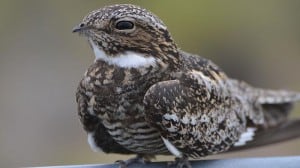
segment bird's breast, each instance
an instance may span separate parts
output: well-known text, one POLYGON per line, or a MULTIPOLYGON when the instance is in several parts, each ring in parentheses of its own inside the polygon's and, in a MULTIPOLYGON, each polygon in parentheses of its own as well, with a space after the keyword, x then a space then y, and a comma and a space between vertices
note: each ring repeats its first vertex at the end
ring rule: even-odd
POLYGON ((166 78, 159 70, 151 67, 138 69, 134 68, 121 68, 110 65, 102 61, 97 61, 86 72, 81 84, 85 89, 85 93, 88 99, 87 110, 89 114, 98 117, 114 140, 129 150, 137 152, 149 153, 154 152, 153 149, 157 146, 157 153, 163 153, 168 151, 165 147, 157 130, 149 126, 145 119, 145 110, 143 102, 144 96, 147 90, 154 84, 166 78))
POLYGON ((107 124, 111 122, 113 124, 114 121, 122 122, 124 127, 130 123, 139 122, 143 119, 144 108, 143 103, 143 98, 145 93, 150 86, 155 82, 159 81, 159 77, 154 75, 151 68, 145 69, 136 69, 132 68, 128 69, 124 68, 119 68, 105 63, 101 61, 98 61, 90 67, 85 74, 82 81, 82 85, 86 90, 85 94, 86 94, 89 100, 88 105, 89 106, 88 110, 91 115, 97 116, 104 121, 104 120, 108 121, 107 124))

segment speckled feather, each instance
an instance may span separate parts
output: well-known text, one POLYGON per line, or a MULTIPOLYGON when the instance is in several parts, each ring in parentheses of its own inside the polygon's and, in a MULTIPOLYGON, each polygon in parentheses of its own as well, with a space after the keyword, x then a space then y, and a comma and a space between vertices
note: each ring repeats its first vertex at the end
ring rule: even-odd
POLYGON ((87 37, 95 52, 95 47, 103 52, 103 56, 99 57, 88 69, 80 83, 76 94, 80 119, 91 140, 92 145, 108 153, 137 154, 149 155, 164 154, 171 154, 170 145, 186 156, 195 158, 226 151, 233 147, 250 127, 260 133, 276 128, 286 121, 291 104, 300 99, 299 94, 294 92, 265 90, 253 88, 244 82, 228 78, 220 68, 207 59, 181 51, 176 45, 166 27, 158 17, 144 9, 133 5, 112 5, 92 12, 85 17, 79 27, 74 30, 87 37), (154 58, 154 63, 130 67, 121 67, 113 62, 108 62, 109 58, 117 59, 124 55, 130 59, 128 52, 132 52, 140 58, 154 58), (120 31, 115 28, 116 23, 122 19, 134 23, 134 28, 120 31))

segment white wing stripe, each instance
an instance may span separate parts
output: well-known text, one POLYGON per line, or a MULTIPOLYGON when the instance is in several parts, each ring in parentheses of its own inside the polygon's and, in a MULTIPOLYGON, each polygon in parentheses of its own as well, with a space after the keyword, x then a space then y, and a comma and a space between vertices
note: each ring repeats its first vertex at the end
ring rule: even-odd
POLYGON ((234 146, 242 146, 244 145, 249 141, 253 140, 254 135, 255 135, 256 128, 248 127, 250 128, 247 128, 246 132, 242 133, 238 141, 238 142, 235 143, 234 146))

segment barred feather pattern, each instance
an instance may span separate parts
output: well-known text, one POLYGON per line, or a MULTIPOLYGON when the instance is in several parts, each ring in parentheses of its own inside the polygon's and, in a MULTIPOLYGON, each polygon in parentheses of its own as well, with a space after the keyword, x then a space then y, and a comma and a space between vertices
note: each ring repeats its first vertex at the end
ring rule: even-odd
MULTIPOLYGON (((161 140, 160 133, 146 122, 144 118, 144 112, 143 97, 148 87, 159 80, 158 77, 149 76, 145 79, 142 75, 143 74, 158 71, 153 68, 142 69, 138 70, 134 69, 116 68, 101 61, 98 61, 88 69, 78 88, 77 94, 78 110, 81 121, 83 124, 86 131, 91 134, 107 134, 108 141, 113 145, 121 146, 122 147, 120 151, 112 150, 105 150, 109 153, 141 153, 145 154, 149 153, 164 154, 168 153, 168 151, 161 140), (98 130, 100 123, 102 130, 98 130), (145 83, 145 80, 149 81, 145 83)), ((99 142, 98 144, 99 148, 108 148, 99 142)))

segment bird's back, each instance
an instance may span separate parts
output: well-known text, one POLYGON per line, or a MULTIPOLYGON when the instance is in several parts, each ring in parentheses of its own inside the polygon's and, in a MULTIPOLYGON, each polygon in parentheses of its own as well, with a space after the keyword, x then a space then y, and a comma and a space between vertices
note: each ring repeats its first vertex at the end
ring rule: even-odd
POLYGON ((231 94, 236 96, 245 101, 244 104, 250 106, 247 114, 249 118, 249 125, 252 121, 252 124, 260 125, 260 127, 269 128, 278 126, 284 122, 287 118, 292 108, 294 103, 300 100, 300 93, 296 92, 289 91, 283 90, 276 90, 256 88, 250 85, 243 81, 238 80, 227 77, 225 73, 215 64, 211 61, 202 57, 184 52, 181 52, 182 57, 188 70, 194 69, 201 72, 205 75, 212 80, 218 79, 223 80, 226 84, 224 89, 228 89, 231 94))

